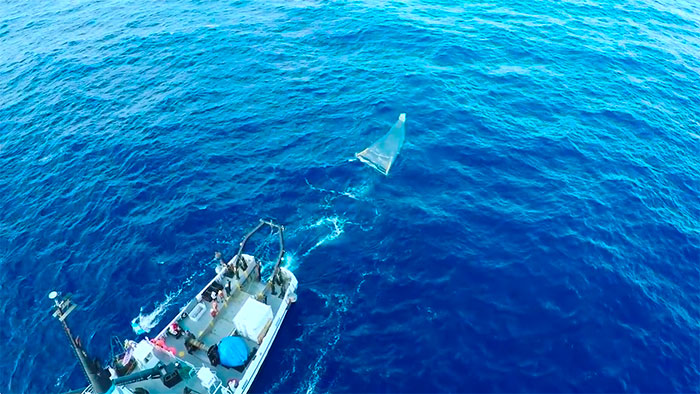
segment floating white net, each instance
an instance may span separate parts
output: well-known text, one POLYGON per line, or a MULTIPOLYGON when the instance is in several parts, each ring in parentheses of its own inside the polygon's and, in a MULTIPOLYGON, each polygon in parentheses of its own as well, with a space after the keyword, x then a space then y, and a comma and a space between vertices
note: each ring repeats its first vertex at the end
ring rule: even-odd
POLYGON ((397 121, 392 127, 389 132, 375 142, 370 146, 361 152, 356 153, 356 157, 364 163, 374 168, 385 175, 388 175, 390 168, 398 155, 404 142, 405 134, 405 122, 406 116, 403 112, 397 121))

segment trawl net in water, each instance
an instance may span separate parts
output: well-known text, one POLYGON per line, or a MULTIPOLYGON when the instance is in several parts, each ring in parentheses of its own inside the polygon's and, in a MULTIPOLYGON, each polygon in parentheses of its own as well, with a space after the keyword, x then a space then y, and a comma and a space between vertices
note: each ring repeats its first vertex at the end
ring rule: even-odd
POLYGON ((388 175, 390 168, 398 155, 404 142, 405 136, 405 122, 406 116, 403 112, 397 121, 387 133, 366 149, 356 154, 357 158, 364 163, 369 165, 385 175, 388 175))

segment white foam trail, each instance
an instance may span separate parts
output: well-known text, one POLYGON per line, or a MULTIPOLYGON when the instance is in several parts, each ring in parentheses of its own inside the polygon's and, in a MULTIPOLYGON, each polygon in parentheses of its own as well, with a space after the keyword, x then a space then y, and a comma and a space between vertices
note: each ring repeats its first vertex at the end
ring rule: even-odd
POLYGON ((311 375, 308 381, 303 384, 300 391, 306 394, 317 393, 316 388, 325 370, 325 359, 328 351, 334 348, 340 338, 342 330, 342 320, 341 315, 347 312, 349 304, 352 302, 346 295, 340 294, 327 295, 311 289, 325 300, 325 308, 332 310, 328 318, 303 334, 312 335, 317 328, 322 328, 328 321, 335 320, 335 325, 331 330, 332 336, 326 346, 320 349, 318 357, 311 368, 311 375))
POLYGON ((64 372, 60 375, 57 378, 54 384, 54 387, 58 389, 63 387, 63 385, 68 379, 68 378, 73 371, 70 369, 66 368, 64 372))
POLYGON ((137 335, 150 332, 153 328, 157 326, 173 302, 181 293, 183 289, 189 289, 193 278, 201 275, 204 273, 200 272, 191 275, 186 279, 183 282, 177 290, 166 295, 165 300, 156 304, 154 310, 149 313, 144 314, 144 308, 141 306, 139 314, 136 318, 132 319, 132 328, 137 335), (139 332, 138 328, 139 329, 144 332, 139 332))
POLYGON ((312 374, 307 386, 305 393, 307 394, 311 394, 316 392, 316 387, 321 378, 321 374, 325 369, 325 365, 323 362, 328 351, 330 349, 334 347, 338 341, 340 337, 339 333, 336 333, 333 338, 328 344, 328 348, 322 349, 319 357, 312 367, 312 374))
POLYGON ((283 266, 289 270, 293 272, 298 268, 299 264, 299 262, 296 257, 294 253, 290 252, 287 252, 284 257, 283 262, 283 266))
POLYGON ((268 394, 275 393, 279 392, 279 387, 284 383, 292 376, 296 373, 297 356, 301 349, 291 349, 292 353, 291 360, 287 365, 291 365, 291 370, 286 370, 281 377, 277 379, 271 386, 269 390, 264 393, 268 394))
POLYGON ((313 185, 306 178, 305 180, 306 182, 312 190, 336 195, 340 196, 344 196, 356 200, 361 200, 367 193, 369 189, 368 185, 364 184, 360 186, 356 187, 348 187, 346 191, 339 192, 335 190, 320 188, 313 185))
POLYGON ((319 220, 314 224, 308 227, 309 229, 319 227, 319 226, 331 224, 333 227, 333 231, 321 239, 313 246, 302 255, 306 256, 314 250, 327 242, 337 239, 344 231, 345 220, 336 216, 334 217, 325 217, 319 220))
MULTIPOLYGON (((145 314, 142 307, 139 314, 132 322, 137 324, 140 329, 147 333, 151 331, 156 326, 157 326, 175 297, 179 295, 180 291, 166 295, 166 299, 162 302, 157 304, 154 310, 149 313, 145 314)), ((132 327, 137 334, 139 333, 136 328, 132 327)))

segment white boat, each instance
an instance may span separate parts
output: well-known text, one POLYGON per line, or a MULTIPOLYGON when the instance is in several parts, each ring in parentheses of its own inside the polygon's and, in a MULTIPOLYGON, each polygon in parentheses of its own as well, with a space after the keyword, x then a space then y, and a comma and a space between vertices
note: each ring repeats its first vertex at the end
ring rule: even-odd
POLYGON ((245 394, 249 390, 269 351, 289 308, 296 300, 297 280, 293 273, 280 265, 284 256, 283 227, 262 219, 259 225, 244 237, 237 254, 228 263, 218 254, 220 262, 213 279, 190 300, 184 308, 152 339, 144 338, 139 341, 125 341, 123 354, 118 355, 107 368, 101 368, 72 335, 65 318, 75 307, 68 297, 58 301, 58 293, 52 292, 49 297, 54 300, 54 316, 61 322, 90 383, 86 388, 73 392, 94 393, 153 394, 158 393, 245 394), (280 252, 269 279, 264 281, 261 274, 261 262, 254 256, 243 253, 244 247, 252 235, 266 225, 279 231, 280 252))

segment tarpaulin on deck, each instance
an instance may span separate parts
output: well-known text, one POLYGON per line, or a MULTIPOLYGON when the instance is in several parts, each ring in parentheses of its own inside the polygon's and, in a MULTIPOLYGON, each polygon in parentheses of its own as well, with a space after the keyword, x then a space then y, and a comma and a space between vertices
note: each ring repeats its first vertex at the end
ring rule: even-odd
POLYGON ((243 339, 236 336, 230 336, 222 339, 218 346, 218 351, 220 362, 223 366, 230 367, 238 367, 244 365, 248 356, 248 349, 243 339))
POLYGON ((251 340, 261 344, 263 338, 270 326, 273 316, 271 307, 252 298, 248 298, 236 315, 233 320, 236 329, 238 334, 251 340))

